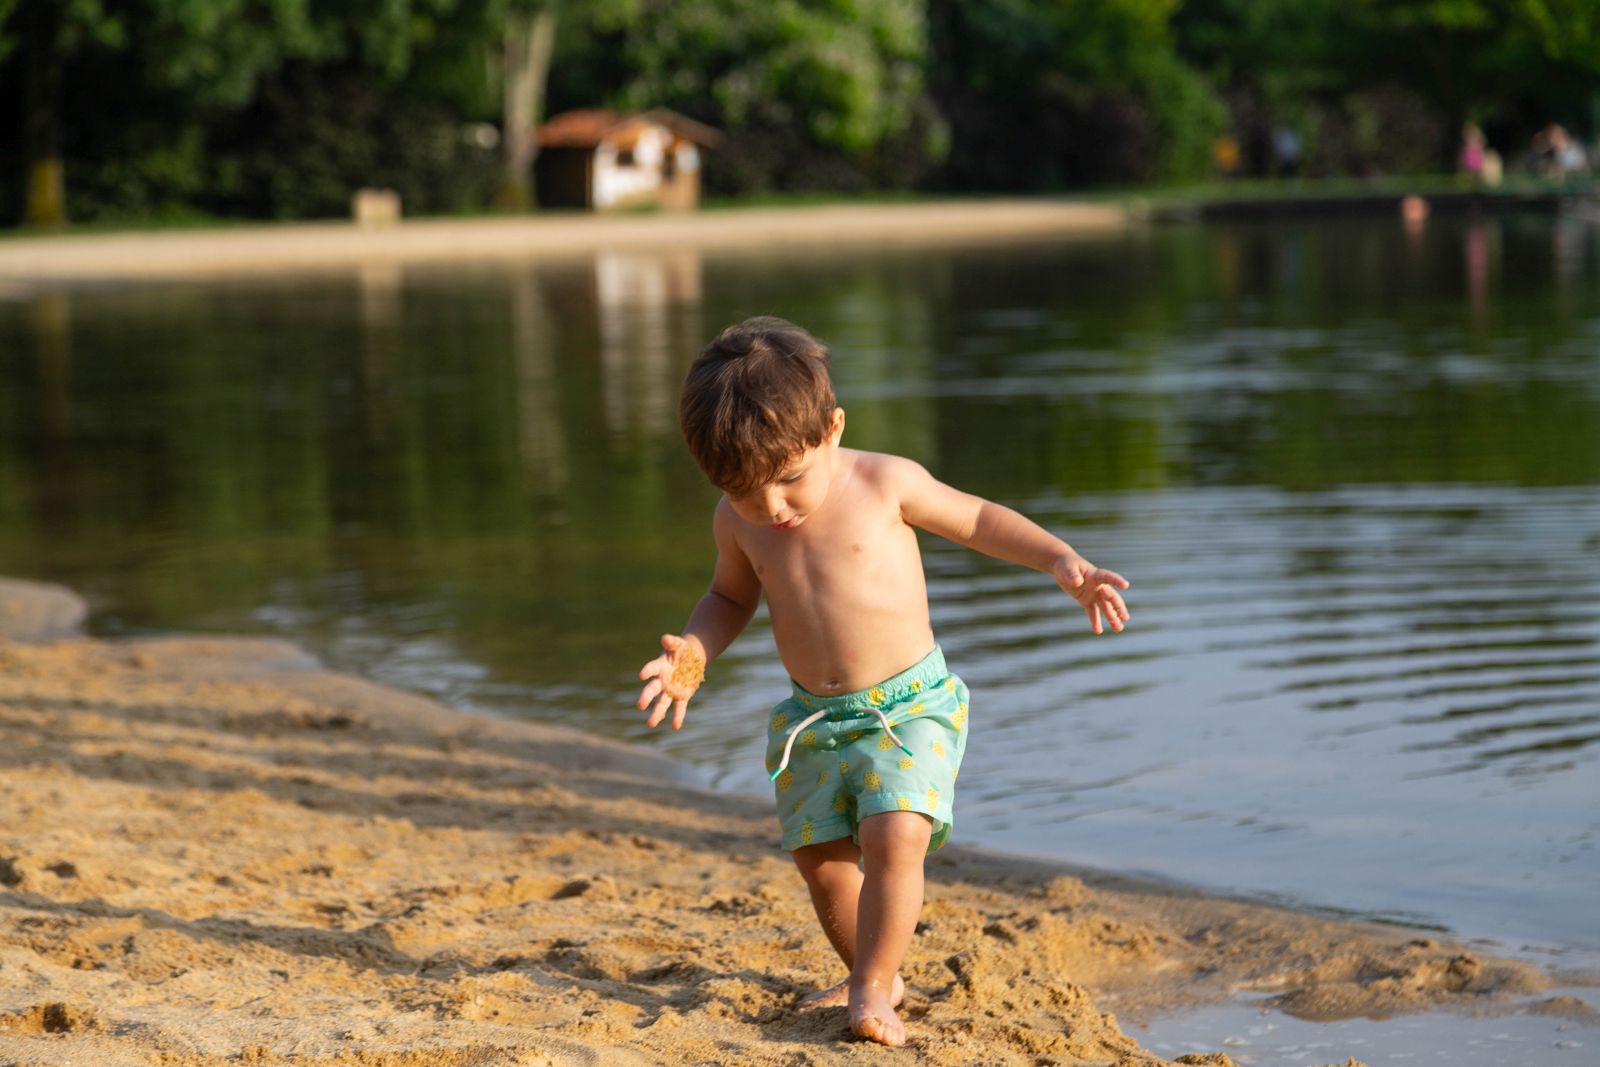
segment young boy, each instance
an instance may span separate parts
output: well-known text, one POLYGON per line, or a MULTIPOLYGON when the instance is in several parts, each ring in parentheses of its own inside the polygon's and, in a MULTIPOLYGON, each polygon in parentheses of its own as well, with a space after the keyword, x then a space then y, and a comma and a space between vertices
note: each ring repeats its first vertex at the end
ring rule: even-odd
POLYGON ((899 971, 923 902, 923 861, 951 832, 954 783, 967 735, 968 690, 946 667, 934 641, 915 527, 1048 574, 1086 610, 1094 632, 1121 631, 1130 615, 1119 592, 1130 584, 1120 575, 1094 566, 1062 541, 1012 510, 943 485, 913 460, 840 448, 846 413, 835 404, 827 351, 806 331, 778 318, 755 318, 724 330, 696 359, 685 380, 679 415, 686 441, 706 476, 724 493, 712 517, 717 556, 710 588, 695 607, 681 635, 662 635, 663 654, 644 666, 638 708, 653 706, 647 725, 655 728, 671 709, 673 729, 679 729, 705 669, 748 624, 765 593, 778 653, 792 680, 792 696, 772 711, 767 748, 784 841, 808 887, 821 927, 849 971, 848 981, 805 998, 801 1010, 846 1004, 855 1034, 888 1045, 903 1045, 906 1029, 894 1010, 905 994, 899 971))

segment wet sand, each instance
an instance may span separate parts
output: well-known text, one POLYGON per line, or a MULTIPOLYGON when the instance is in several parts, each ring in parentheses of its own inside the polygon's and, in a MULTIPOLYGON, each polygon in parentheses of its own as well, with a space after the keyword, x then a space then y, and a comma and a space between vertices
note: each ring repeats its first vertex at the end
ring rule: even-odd
POLYGON ((214 277, 337 269, 382 264, 461 261, 550 259, 605 251, 752 248, 778 249, 1032 237, 1045 238, 1116 232, 1128 224, 1128 209, 1121 204, 1015 199, 728 209, 679 214, 617 215, 558 214, 464 219, 407 220, 393 227, 362 229, 350 223, 305 223, 182 231, 150 231, 9 238, 0 242, 0 296, 22 296, 41 288, 71 283, 214 277))
MULTIPOLYGON (((1550 987, 1537 969, 1401 930, 1341 922, 952 845, 931 859, 924 917, 905 964, 910 1046, 896 1052, 851 1040, 843 1008, 799 1016, 789 1009, 798 996, 843 977, 776 836, 768 802, 691 789, 675 766, 641 751, 553 726, 470 715, 321 667, 300 649, 276 640, 197 637, 104 641, 74 635, 82 609, 66 590, 3 581, 0 596, 0 1055, 7 1064, 300 1064, 405 1067, 519 1064, 1163 1064, 1136 1042, 1138 1020, 1251 990, 1272 992, 1282 1010, 1315 1020, 1425 1010, 1504 1011, 1550 987)), ((1553 997, 1546 1010, 1593 1018, 1586 1004, 1553 997)), ((1174 1062, 1230 1065, 1221 1051, 1174 1062)))

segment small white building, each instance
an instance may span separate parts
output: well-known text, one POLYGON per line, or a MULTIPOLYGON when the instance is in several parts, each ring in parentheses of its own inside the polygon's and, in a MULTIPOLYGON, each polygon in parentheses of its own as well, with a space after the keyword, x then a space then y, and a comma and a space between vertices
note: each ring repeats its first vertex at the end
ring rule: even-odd
POLYGON ((701 150, 718 145, 722 136, 714 129, 662 108, 636 114, 589 109, 565 112, 552 118, 538 130, 539 153, 536 164, 536 191, 541 207, 575 207, 598 211, 641 206, 686 210, 697 207, 700 197, 701 150))

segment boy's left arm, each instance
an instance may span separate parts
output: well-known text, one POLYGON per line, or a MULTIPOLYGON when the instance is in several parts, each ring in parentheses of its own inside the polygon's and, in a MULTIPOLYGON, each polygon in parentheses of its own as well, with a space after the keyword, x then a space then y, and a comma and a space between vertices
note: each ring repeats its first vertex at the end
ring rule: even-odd
POLYGON ((1120 592, 1131 584, 1121 574, 1093 565, 1065 542, 1012 509, 956 489, 935 479, 925 468, 911 460, 897 458, 891 463, 890 476, 899 499, 902 519, 912 525, 991 556, 1047 573, 1084 608, 1096 635, 1102 633, 1106 624, 1119 633, 1131 616, 1120 592))

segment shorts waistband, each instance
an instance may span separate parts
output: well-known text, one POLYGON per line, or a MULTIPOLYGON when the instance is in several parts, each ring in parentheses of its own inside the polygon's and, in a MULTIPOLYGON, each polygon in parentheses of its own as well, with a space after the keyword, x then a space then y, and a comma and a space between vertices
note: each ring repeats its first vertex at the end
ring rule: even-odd
POLYGON ((791 679, 793 697, 805 707, 814 711, 825 712, 830 719, 843 719, 891 706, 944 682, 949 673, 940 647, 936 644, 930 653, 911 667, 869 688, 836 696, 820 696, 805 689, 791 679))

